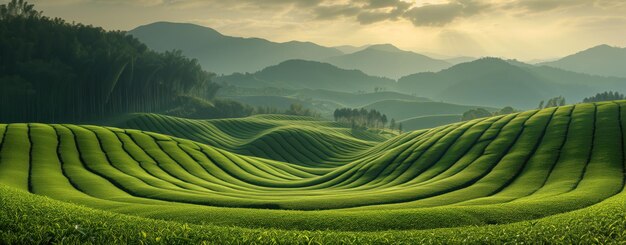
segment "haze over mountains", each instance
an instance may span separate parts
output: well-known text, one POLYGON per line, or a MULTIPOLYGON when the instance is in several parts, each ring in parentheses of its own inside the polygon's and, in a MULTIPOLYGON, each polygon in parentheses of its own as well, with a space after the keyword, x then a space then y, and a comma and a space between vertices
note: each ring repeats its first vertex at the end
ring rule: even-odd
POLYGON ((622 48, 605 45, 601 45, 579 52, 556 61, 540 63, 539 65, 544 65, 563 69, 573 71, 595 75, 607 76, 626 77, 626 48, 622 48))
POLYGON ((515 61, 507 61, 496 58, 485 58, 470 62, 457 65, 437 73, 419 73, 398 79, 398 89, 408 93, 414 93, 420 96, 427 95, 431 98, 457 103, 475 104, 493 106, 499 106, 508 105, 520 108, 532 108, 537 105, 538 101, 560 95, 564 96, 572 101, 579 101, 590 94, 613 89, 626 89, 626 79, 595 76, 548 67, 539 67, 515 61))
POLYGON ((440 101, 498 107, 511 106, 523 109, 534 108, 538 101, 561 95, 574 102, 598 92, 626 89, 626 69, 622 69, 626 61, 626 49, 601 45, 555 61, 532 65, 516 61, 491 58, 475 59, 471 57, 460 57, 445 59, 437 59, 416 53, 402 50, 390 44, 326 47, 308 42, 295 42, 277 43, 262 39, 230 37, 206 27, 190 24, 158 22, 136 28, 129 33, 146 43, 150 48, 159 51, 178 49, 190 57, 197 58, 205 69, 224 75, 217 78, 217 82, 245 88, 264 88, 269 87, 294 90, 309 89, 318 89, 348 93, 383 91, 393 91, 425 97, 440 101))
POLYGON ((542 100, 561 95, 572 101, 579 101, 592 94, 605 91, 626 89, 626 78, 605 77, 573 72, 547 66, 539 67, 511 60, 507 61, 497 58, 484 58, 474 61, 460 64, 438 72, 422 72, 403 77, 396 82, 392 79, 370 76, 358 70, 345 70, 326 63, 300 60, 290 60, 251 74, 235 74, 216 78, 217 82, 241 87, 254 88, 272 87, 294 89, 320 89, 347 92, 371 92, 378 88, 389 91, 396 91, 448 102, 498 107, 511 106, 518 108, 533 108, 542 100))
POLYGON ((324 61, 345 69, 357 69, 365 72, 371 75, 382 76, 396 79, 406 75, 412 74, 416 72, 437 71, 450 67, 452 64, 445 61, 434 59, 417 53, 401 50, 390 44, 383 44, 379 45, 373 45, 359 51, 349 54, 329 58, 324 61))
POLYGON ((255 72, 269 66, 277 64, 286 60, 297 59, 328 62, 344 69, 358 69, 370 75, 383 76, 396 79, 416 72, 429 71, 438 71, 453 65, 446 61, 434 59, 417 53, 401 50, 389 44, 379 45, 368 45, 360 47, 349 46, 327 47, 308 42, 293 42, 279 43, 257 38, 245 38, 225 36, 210 28, 192 24, 163 22, 157 22, 135 28, 128 33, 145 43, 152 49, 159 51, 180 50, 187 56, 198 59, 201 65, 219 74, 229 74, 237 72, 255 72))
POLYGON ((308 42, 300 42, 294 41, 283 43, 278 43, 258 38, 245 38, 225 36, 210 28, 192 24, 159 22, 142 26, 127 32, 157 51, 181 50, 186 56, 198 59, 200 64, 211 71, 220 74, 230 74, 236 72, 251 72, 258 71, 268 66, 280 63, 286 60, 297 58, 309 60, 319 60, 334 56, 342 55, 343 53, 337 49, 325 47, 308 42))
POLYGON ((347 70, 336 67, 330 64, 315 61, 297 60, 287 60, 277 65, 271 66, 252 74, 246 74, 236 73, 228 76, 218 77, 215 81, 227 83, 231 85, 256 88, 271 87, 293 89, 322 89, 346 92, 369 91, 374 91, 376 87, 393 88, 395 84, 394 80, 387 78, 370 76, 358 70, 347 70))

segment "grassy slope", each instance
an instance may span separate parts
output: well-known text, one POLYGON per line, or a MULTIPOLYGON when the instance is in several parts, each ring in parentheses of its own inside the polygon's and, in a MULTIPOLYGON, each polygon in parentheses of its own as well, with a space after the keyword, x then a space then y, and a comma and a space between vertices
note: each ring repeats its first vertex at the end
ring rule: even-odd
POLYGON ((0 185, 0 203, 4 212, 0 212, 0 240, 9 244, 80 243, 115 244, 119 243, 138 244, 187 244, 191 243, 248 244, 435 244, 467 243, 476 244, 510 243, 523 244, 547 243, 556 244, 611 244, 626 240, 626 194, 622 193, 594 206, 568 213, 551 216, 547 218, 504 225, 495 225, 427 230, 363 232, 314 231, 296 231, 272 229, 251 229, 210 225, 198 225, 149 219, 133 216, 123 215, 82 207, 27 193, 0 185))
POLYGON ((402 123, 403 127, 403 130, 408 131, 424 129, 431 128, 439 126, 453 123, 460 122, 462 115, 460 114, 446 114, 444 115, 437 115, 423 116, 415 117, 398 121, 398 123, 402 123))
POLYGON ((259 115, 246 118, 236 119, 192 120, 155 114, 132 114, 113 121, 105 122, 105 124, 123 128, 138 129, 165 134, 196 141, 240 154, 293 163, 325 165, 356 159, 375 145, 394 136, 390 133, 371 130, 353 130, 340 123, 324 121, 306 117, 279 115, 259 115))
POLYGON ((393 118, 399 121, 416 117, 438 115, 461 114, 471 109, 479 108, 483 108, 489 111, 495 111, 495 108, 481 106, 477 106, 454 104, 442 102, 423 102, 399 100, 384 100, 386 101, 381 101, 365 106, 366 109, 375 109, 380 111, 387 115, 389 118, 393 118))
MULTIPOLYGON (((167 222, 115 215, 94 210, 84 211, 120 220, 133 220, 121 224, 85 214, 79 216, 88 223, 135 231, 120 234, 121 239, 145 239, 137 227, 146 228, 150 234, 162 234, 170 239, 177 231, 154 230, 161 225, 190 228, 186 234, 196 239, 249 239, 273 234, 284 241, 300 241, 306 237, 322 241, 384 241, 376 239, 436 239, 440 241, 495 241, 486 239, 524 239, 558 241, 586 239, 616 239, 624 237, 624 144, 622 119, 626 104, 612 102, 561 107, 471 121, 401 135, 371 148, 360 158, 323 167, 285 163, 240 155, 191 141, 153 133, 91 126, 28 124, 0 125, 0 183, 6 186, 101 210, 172 221, 167 222), (362 233, 255 230, 216 227, 212 225, 303 230, 369 231, 396 229, 417 231, 362 233), (547 217, 540 220, 506 225, 418 231, 425 229, 507 223, 547 217), (186 222, 208 226, 182 226, 186 222)), ((55 227, 42 215, 29 219, 14 213, 58 212, 57 223, 72 222, 71 210, 82 209, 3 187, 3 203, 2 230, 15 231, 4 234, 4 239, 20 239, 18 233, 31 229, 15 221, 39 224, 32 233, 60 239, 53 231, 67 231, 62 235, 77 237, 81 233, 66 226, 55 227), (35 202, 50 203, 41 210, 28 205, 35 202)), ((88 231, 96 237, 111 233, 88 231)), ((332 147, 317 141, 317 148, 332 147)))

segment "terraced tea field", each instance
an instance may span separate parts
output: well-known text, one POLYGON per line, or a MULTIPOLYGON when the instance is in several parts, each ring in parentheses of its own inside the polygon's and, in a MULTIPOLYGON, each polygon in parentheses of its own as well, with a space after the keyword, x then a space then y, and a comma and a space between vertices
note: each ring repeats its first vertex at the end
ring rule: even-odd
POLYGON ((332 123, 310 121, 298 118, 255 118, 203 121, 187 120, 148 114, 127 118, 120 125, 130 129, 96 126, 33 124, 0 125, 0 204, 4 210, 0 215, 0 240, 17 242, 30 241, 15 234, 28 234, 31 242, 112 241, 138 243, 238 242, 243 243, 498 243, 506 242, 595 243, 623 242, 626 237, 626 212, 624 134, 626 101, 559 107, 463 122, 391 137, 370 132, 356 133, 332 123))
POLYGON ((206 144, 235 153, 292 163, 313 164, 317 167, 326 164, 332 165, 357 159, 368 149, 396 135, 387 131, 359 130, 353 130, 340 123, 316 120, 306 117, 279 115, 259 115, 241 119, 192 120, 156 114, 133 114, 108 123, 116 127, 142 130, 175 136, 206 144))

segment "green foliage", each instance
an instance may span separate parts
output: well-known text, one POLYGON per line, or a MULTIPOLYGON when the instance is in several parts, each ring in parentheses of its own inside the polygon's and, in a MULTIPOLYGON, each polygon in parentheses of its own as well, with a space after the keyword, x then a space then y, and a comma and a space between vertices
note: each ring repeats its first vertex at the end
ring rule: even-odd
POLYGON ((551 108, 551 107, 564 106, 566 103, 566 101, 564 97, 563 96, 559 96, 550 99, 546 102, 544 104, 544 100, 540 101, 538 109, 551 108))
POLYGON ((492 116, 492 114, 488 111, 484 109, 480 108, 475 108, 477 109, 472 109, 463 113, 462 118, 463 121, 471 120, 479 118, 483 118, 492 116))
POLYGON ((313 164, 317 166, 324 166, 329 163, 334 166, 333 162, 339 159, 346 161, 353 160, 377 143, 386 140, 393 135, 380 134, 373 131, 354 131, 338 123, 322 121, 309 117, 282 115, 256 115, 251 117, 238 119, 192 120, 172 117, 155 114, 135 114, 104 124, 119 127, 145 130, 189 139, 240 154, 299 164, 313 164), (293 150, 285 151, 286 146, 293 150))
POLYGON ((364 232, 316 231, 266 229, 248 229, 236 227, 224 227, 212 225, 199 225, 150 219, 112 213, 63 202, 13 189, 0 185, 0 201, 2 211, 0 215, 0 242, 11 244, 37 244, 60 243, 77 244, 82 243, 105 244, 117 243, 124 244, 300 244, 476 244, 503 243, 528 244, 542 243, 551 244, 617 244, 626 239, 626 200, 623 193, 596 206, 543 219, 504 225, 495 225, 476 227, 465 227, 448 229, 364 232))
POLYGON ((8 4, 4 4, 0 5, 0 20, 3 20, 11 18, 41 18, 42 12, 34 10, 34 5, 27 2, 23 0, 11 0, 8 4))
POLYGON ((422 101, 392 100, 383 100, 364 106, 365 109, 372 109, 383 112, 390 118, 394 118, 398 121, 406 120, 406 119, 423 116, 445 115, 456 114, 461 114, 472 109, 481 108, 490 112, 494 112, 498 109, 490 107, 478 107, 469 105, 455 104, 442 102, 422 101))
POLYGON ((591 97, 586 97, 588 98, 583 99, 583 103, 599 102, 604 101, 620 100, 624 100, 626 97, 622 94, 618 92, 610 91, 606 91, 608 92, 599 93, 591 97))
POLYGON ((209 101, 198 97, 188 96, 179 96, 167 106, 173 107, 165 111, 164 114, 179 117, 195 119, 231 118, 236 118, 249 116, 253 114, 254 110, 252 107, 235 101, 224 99, 216 99, 209 101))
POLYGON ((133 243, 179 243, 213 242, 322 243, 463 243, 619 243, 624 237, 626 211, 624 187, 624 118, 626 105, 623 101, 573 105, 479 119, 400 135, 379 143, 345 139, 354 131, 334 123, 293 116, 267 115, 241 119, 191 120, 148 114, 126 120, 145 131, 94 126, 31 124, 0 124, 0 240, 4 243, 47 243, 79 241, 133 243), (158 129, 187 139, 147 132, 158 129), (284 160, 270 160, 270 156, 281 156, 284 160))
POLYGON ((505 106, 507 107, 504 107, 498 111, 493 113, 494 116, 501 115, 505 115, 514 113, 519 112, 519 111, 509 106, 505 106))
POLYGON ((316 113, 309 109, 305 109, 302 104, 296 103, 292 103, 289 108, 289 109, 285 111, 285 114, 288 115, 300 116, 315 117, 319 117, 319 114, 316 113))
POLYGON ((158 53, 148 50, 145 45, 122 32, 105 30, 80 24, 69 24, 60 19, 53 19, 37 16, 31 5, 21 1, 13 1, 4 8, 10 17, 0 20, 0 99, 0 117, 4 122, 19 121, 78 121, 103 117, 114 114, 138 111, 159 111, 165 109, 179 95, 191 95, 211 99, 217 91, 218 86, 210 80, 213 75, 202 70, 197 61, 185 58, 180 51, 158 53))
MULTIPOLYGON (((335 121, 345 123, 350 125, 354 128, 385 128, 388 121, 387 116, 378 111, 373 109, 367 110, 363 108, 359 109, 353 108, 339 108, 334 111, 333 116, 335 121)), ((396 122, 392 118, 392 122, 396 122)))

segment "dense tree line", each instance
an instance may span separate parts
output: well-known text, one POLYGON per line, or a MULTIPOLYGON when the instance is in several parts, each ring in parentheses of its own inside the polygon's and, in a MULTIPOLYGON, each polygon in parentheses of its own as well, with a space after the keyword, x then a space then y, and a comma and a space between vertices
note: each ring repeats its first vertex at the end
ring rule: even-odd
POLYGON ((384 128, 388 121, 387 116, 376 110, 372 109, 368 110, 363 108, 359 109, 353 108, 339 108, 334 111, 333 115, 335 121, 347 123, 351 124, 353 128, 384 128))
POLYGON ((281 114, 285 115, 304 116, 319 118, 321 116, 319 112, 306 108, 302 104, 296 103, 292 103, 287 110, 282 110, 274 107, 262 106, 256 107, 252 114, 281 114))
POLYGON ((212 99, 219 87, 211 81, 213 74, 203 71, 196 60, 186 58, 178 51, 159 53, 149 50, 144 44, 120 31, 106 31, 100 28, 78 24, 70 24, 59 18, 52 19, 41 15, 32 5, 20 0, 15 0, 0 6, 0 118, 1 122, 22 121, 56 122, 61 121, 81 121, 119 113, 134 112, 150 112, 166 110, 180 95, 194 96, 204 99, 212 99))
POLYGON ((179 117, 198 119, 225 118, 236 118, 249 116, 253 114, 254 108, 248 105, 235 101, 224 99, 215 99, 210 101, 192 96, 177 96, 171 104, 172 108, 163 112, 163 114, 179 117))
POLYGON ((620 100, 624 100, 625 96, 622 94, 617 92, 611 91, 606 91, 608 92, 599 93, 593 96, 589 97, 583 99, 583 103, 599 102, 604 101, 620 100))

